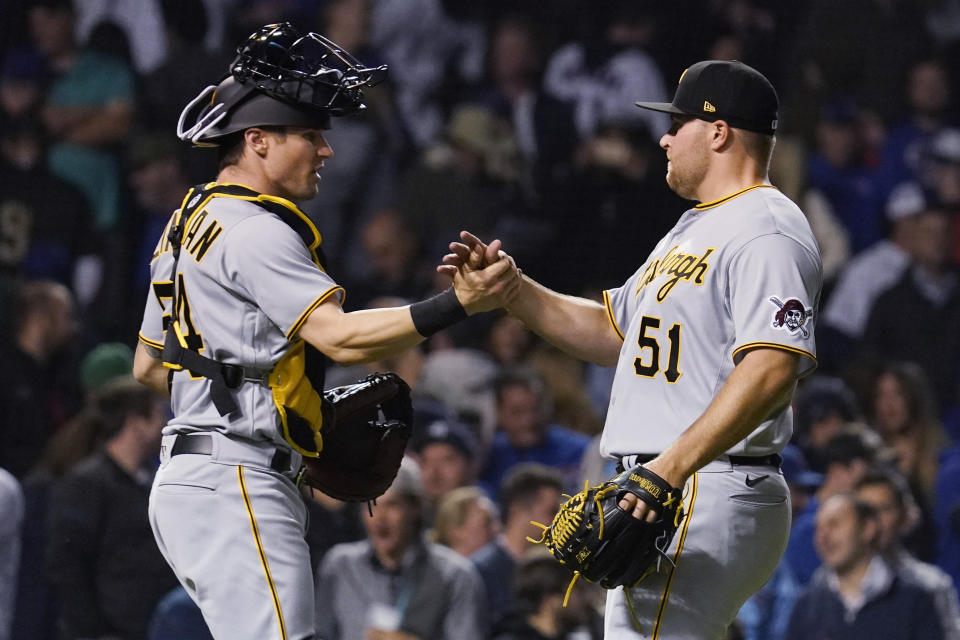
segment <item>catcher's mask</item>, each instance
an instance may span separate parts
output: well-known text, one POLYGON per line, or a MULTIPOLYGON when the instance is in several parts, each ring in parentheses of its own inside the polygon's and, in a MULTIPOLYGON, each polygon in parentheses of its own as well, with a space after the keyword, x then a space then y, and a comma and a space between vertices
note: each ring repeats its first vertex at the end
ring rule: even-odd
POLYGON ((347 52, 324 36, 311 32, 301 36, 290 23, 268 24, 250 36, 237 50, 238 54, 230 67, 230 74, 216 85, 210 85, 185 107, 178 121, 177 133, 181 140, 192 142, 195 146, 217 146, 223 137, 256 126, 294 126, 329 129, 331 117, 349 115, 364 109, 362 87, 375 85, 385 77, 386 66, 365 67, 347 52))

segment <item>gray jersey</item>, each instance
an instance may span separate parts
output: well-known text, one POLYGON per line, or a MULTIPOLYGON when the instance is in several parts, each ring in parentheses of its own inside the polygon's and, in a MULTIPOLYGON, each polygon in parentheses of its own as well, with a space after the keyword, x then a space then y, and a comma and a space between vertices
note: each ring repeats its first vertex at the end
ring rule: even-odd
MULTIPOLYGON (((704 412, 747 349, 758 346, 773 347, 800 354, 798 375, 809 373, 816 366, 813 324, 820 297, 822 273, 819 251, 808 222, 798 207, 775 188, 754 187, 712 203, 705 203, 685 212, 671 231, 657 245, 644 265, 622 287, 604 292, 604 300, 613 326, 623 340, 600 448, 604 455, 617 456, 661 452, 704 412)), ((792 435, 792 414, 786 406, 727 452, 731 454, 759 456, 780 451, 792 435)))
MULTIPOLYGON (((269 371, 288 350, 295 335, 313 309, 332 295, 342 302, 343 290, 315 263, 313 254, 300 235, 277 215, 250 201, 257 198, 218 194, 184 222, 183 242, 177 269, 180 300, 179 321, 189 347, 214 360, 269 371)), ((184 370, 174 373, 171 400, 174 417, 164 430, 164 435, 214 429, 223 433, 287 445, 278 429, 279 417, 268 386, 250 381, 233 391, 239 410, 222 417, 211 400, 210 381, 184 370)), ((139 340, 160 349, 164 342, 163 316, 172 312, 173 288, 169 280, 174 259, 164 232, 151 263, 152 290, 148 296, 139 340)), ((282 205, 304 221, 308 220, 289 200, 260 196, 274 205, 282 205)))

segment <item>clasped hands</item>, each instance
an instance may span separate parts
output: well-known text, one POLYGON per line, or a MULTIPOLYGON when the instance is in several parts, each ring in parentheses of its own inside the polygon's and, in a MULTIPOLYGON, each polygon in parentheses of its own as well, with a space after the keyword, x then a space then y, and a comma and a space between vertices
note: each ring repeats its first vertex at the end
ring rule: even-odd
POLYGON ((443 257, 442 264, 437 266, 437 272, 451 276, 456 296, 469 315, 508 306, 520 291, 522 280, 520 272, 512 258, 502 250, 501 240, 494 240, 487 245, 466 230, 460 233, 461 242, 451 242, 449 248, 451 252, 443 257))

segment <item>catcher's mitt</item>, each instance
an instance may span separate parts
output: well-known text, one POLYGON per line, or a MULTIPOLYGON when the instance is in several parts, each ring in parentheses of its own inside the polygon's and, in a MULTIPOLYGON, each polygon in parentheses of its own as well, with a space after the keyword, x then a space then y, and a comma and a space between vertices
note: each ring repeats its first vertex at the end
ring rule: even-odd
POLYGON ((304 458, 301 474, 301 481, 337 499, 362 502, 374 500, 387 490, 396 476, 412 429, 413 410, 409 386, 395 373, 375 373, 354 384, 335 388, 324 392, 323 399, 331 410, 333 419, 325 424, 323 432, 323 448, 317 458, 304 458))
POLYGON ((550 526, 532 523, 543 528, 542 539, 530 541, 544 544, 556 559, 574 571, 574 581, 581 576, 608 589, 623 585, 635 586, 659 565, 659 557, 664 557, 675 533, 684 517, 681 489, 672 487, 659 476, 640 464, 601 484, 585 489, 562 504, 550 526), (649 505, 659 515, 654 522, 640 521, 619 506, 620 499, 629 491, 649 505))

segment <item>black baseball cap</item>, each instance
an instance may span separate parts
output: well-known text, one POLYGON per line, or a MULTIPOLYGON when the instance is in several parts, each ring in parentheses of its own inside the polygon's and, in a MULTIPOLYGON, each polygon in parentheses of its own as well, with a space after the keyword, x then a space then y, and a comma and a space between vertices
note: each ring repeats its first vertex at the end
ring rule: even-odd
POLYGON ((751 67, 739 61, 706 60, 696 63, 685 70, 681 76, 672 103, 636 102, 637 107, 678 115, 685 115, 708 121, 724 120, 733 127, 772 135, 777 127, 779 101, 775 89, 766 77, 751 67))
POLYGON ((442 443, 450 445, 457 450, 468 460, 473 460, 478 452, 478 444, 467 426, 454 420, 436 420, 428 425, 421 434, 415 434, 410 445, 412 450, 419 454, 428 446, 435 443, 442 443))

